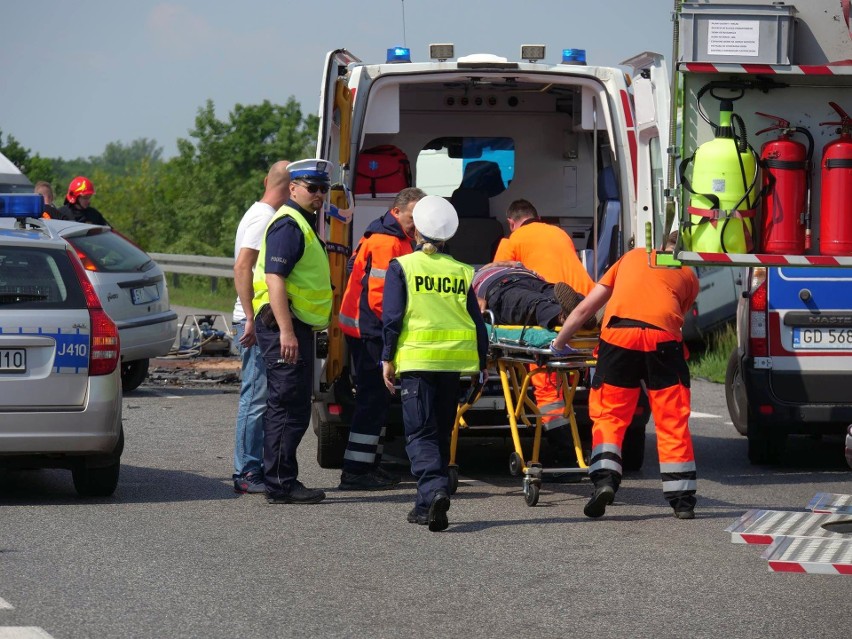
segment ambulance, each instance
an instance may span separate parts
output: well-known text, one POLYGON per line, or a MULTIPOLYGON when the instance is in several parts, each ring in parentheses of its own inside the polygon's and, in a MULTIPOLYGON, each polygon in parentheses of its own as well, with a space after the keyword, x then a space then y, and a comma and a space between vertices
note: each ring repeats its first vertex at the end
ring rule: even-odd
MULTIPOLYGON (((344 287, 347 251, 361 237, 367 225, 390 208, 396 192, 408 185, 452 200, 460 216, 459 231, 449 243, 449 252, 457 259, 476 266, 491 261, 498 242, 508 234, 504 211, 514 199, 531 200, 544 220, 565 229, 591 275, 595 280, 628 249, 664 239, 661 223, 646 240, 646 223, 664 206, 666 142, 670 107, 667 67, 661 54, 643 53, 623 62, 623 68, 588 65, 582 50, 566 49, 554 55, 542 45, 522 45, 516 61, 488 53, 460 53, 453 44, 431 44, 427 53, 391 47, 384 62, 363 62, 344 48, 327 54, 321 97, 318 155, 336 166, 332 182, 348 188, 354 196, 354 218, 349 226, 332 217, 320 231, 327 241, 335 284, 335 316, 344 287)), ((342 462, 353 405, 352 386, 344 340, 334 320, 328 332, 317 336, 312 426, 319 439, 318 458, 322 467, 338 467, 342 462)), ((470 423, 488 427, 507 423, 502 394, 481 399, 466 415, 470 423)), ((625 467, 641 467, 648 405, 641 406, 625 442, 625 467)), ((342 190, 332 189, 332 203, 345 207, 342 190)), ((584 393, 576 405, 582 423, 584 393)), ((402 424, 398 409, 391 419, 402 424)))
POLYGON ((737 344, 729 358, 725 394, 734 427, 748 439, 747 455, 754 464, 777 463, 791 458, 784 448, 790 434, 843 436, 852 420, 852 394, 848 393, 852 363, 852 173, 852 52, 848 0, 753 1, 749 3, 724 1, 680 2, 675 22, 673 85, 679 88, 675 116, 683 135, 669 138, 666 174, 678 177, 679 186, 666 193, 665 217, 650 219, 665 226, 674 216, 682 233, 675 261, 701 268, 725 266, 735 270, 740 291, 737 314, 737 344))

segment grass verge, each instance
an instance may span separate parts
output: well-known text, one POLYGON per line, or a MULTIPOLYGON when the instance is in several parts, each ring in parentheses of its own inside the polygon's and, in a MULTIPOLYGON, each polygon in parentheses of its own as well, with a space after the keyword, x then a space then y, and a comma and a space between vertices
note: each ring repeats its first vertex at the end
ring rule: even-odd
POLYGON ((206 276, 200 276, 180 275, 176 284, 173 274, 167 274, 169 285, 169 293, 170 305, 183 306, 227 313, 232 311, 236 297, 233 280, 220 278, 219 277, 215 291, 211 289, 211 278, 206 276))
POLYGON ((724 383, 727 365, 730 354, 736 346, 736 332, 733 324, 728 324, 723 328, 709 335, 704 343, 697 346, 691 344, 690 349, 689 369, 692 378, 701 378, 718 383, 724 383))

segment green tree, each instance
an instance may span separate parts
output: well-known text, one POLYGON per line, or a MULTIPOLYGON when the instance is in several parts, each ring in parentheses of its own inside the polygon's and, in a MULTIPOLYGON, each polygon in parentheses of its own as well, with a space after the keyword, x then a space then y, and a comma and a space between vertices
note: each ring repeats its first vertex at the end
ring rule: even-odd
POLYGON ((24 147, 11 135, 7 135, 4 143, 2 131, 0 129, 0 151, 34 184, 40 180, 44 180, 52 183, 56 180, 52 160, 42 157, 37 154, 33 155, 30 150, 24 147))
POLYGON ((281 159, 296 159, 312 155, 319 119, 311 115, 304 117, 298 103, 291 97, 285 105, 274 105, 267 100, 258 105, 237 105, 225 121, 216 117, 213 101, 209 100, 198 112, 190 138, 178 140, 178 156, 166 163, 161 174, 162 192, 174 214, 170 219, 161 220, 167 232, 163 239, 169 242, 161 249, 191 253, 225 255, 232 253, 234 231, 242 214, 262 192, 264 178, 271 164, 281 159))

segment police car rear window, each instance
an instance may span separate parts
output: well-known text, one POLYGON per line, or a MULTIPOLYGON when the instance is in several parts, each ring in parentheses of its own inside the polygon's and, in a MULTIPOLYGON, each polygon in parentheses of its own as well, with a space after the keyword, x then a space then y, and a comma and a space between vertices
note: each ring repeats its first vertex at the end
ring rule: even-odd
POLYGON ((5 310, 17 310, 36 309, 40 310, 82 308, 86 307, 85 299, 75 272, 66 251, 57 249, 0 246, 0 306, 5 310))
POLYGON ((99 228, 94 228, 85 235, 75 235, 64 238, 79 252, 83 254, 96 268, 100 272, 141 272, 153 267, 153 262, 147 254, 133 244, 116 233, 107 229, 99 228))

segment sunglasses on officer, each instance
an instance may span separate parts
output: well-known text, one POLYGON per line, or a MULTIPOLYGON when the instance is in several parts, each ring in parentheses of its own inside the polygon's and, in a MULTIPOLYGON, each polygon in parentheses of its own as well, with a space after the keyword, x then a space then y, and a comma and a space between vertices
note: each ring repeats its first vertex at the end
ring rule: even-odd
POLYGON ((330 188, 328 185, 323 185, 309 184, 301 182, 296 183, 306 189, 309 193, 314 194, 319 191, 323 194, 327 194, 330 188))

